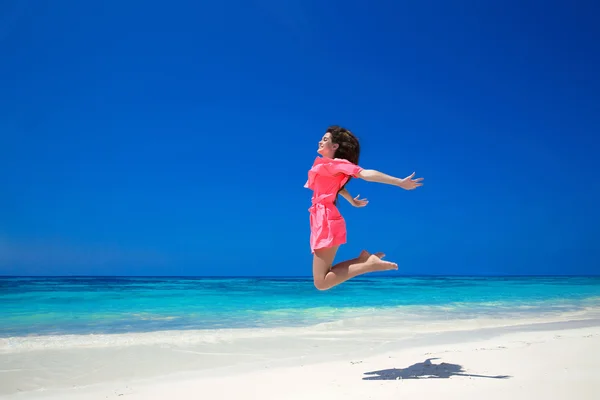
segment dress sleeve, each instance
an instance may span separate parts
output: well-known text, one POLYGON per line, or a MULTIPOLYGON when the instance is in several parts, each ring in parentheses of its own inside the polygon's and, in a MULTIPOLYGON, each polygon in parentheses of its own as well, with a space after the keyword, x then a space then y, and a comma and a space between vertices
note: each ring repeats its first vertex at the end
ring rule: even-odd
POLYGON ((321 157, 317 157, 312 167, 308 172, 308 179, 304 186, 306 188, 314 189, 315 180, 317 176, 326 177, 332 177, 339 174, 343 174, 347 176, 356 177, 363 169, 363 168, 344 159, 326 159, 321 157))
POLYGON ((342 173, 349 176, 356 177, 363 169, 363 168, 346 160, 336 160, 330 167, 333 173, 342 173))

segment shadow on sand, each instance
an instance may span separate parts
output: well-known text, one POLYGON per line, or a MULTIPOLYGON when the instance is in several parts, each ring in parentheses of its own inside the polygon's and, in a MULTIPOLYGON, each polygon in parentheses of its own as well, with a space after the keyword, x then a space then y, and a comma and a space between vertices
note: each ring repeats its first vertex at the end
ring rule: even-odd
POLYGON ((448 378, 452 376, 458 376, 482 378, 501 379, 511 378, 505 375, 490 376, 466 373, 462 366, 443 362, 439 364, 434 364, 430 361, 438 358, 430 358, 423 362, 414 364, 406 368, 400 369, 390 369, 367 372, 364 374, 369 376, 363 377, 363 380, 385 380, 408 379, 428 379, 435 378, 437 379, 448 378))

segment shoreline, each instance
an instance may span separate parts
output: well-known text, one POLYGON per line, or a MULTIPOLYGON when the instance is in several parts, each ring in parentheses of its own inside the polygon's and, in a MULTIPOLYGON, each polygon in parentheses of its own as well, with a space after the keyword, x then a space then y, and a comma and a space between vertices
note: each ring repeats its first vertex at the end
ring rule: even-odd
MULTIPOLYGON (((0 398, 15 399, 53 399, 82 398, 91 399, 111 397, 107 390, 129 390, 127 396, 136 399, 151 398, 155 385, 172 385, 175 390, 182 385, 199 385, 197 391, 216 380, 227 386, 236 386, 239 376, 268 381, 288 370, 295 374, 304 374, 307 366, 321 370, 326 364, 335 370, 346 368, 347 363, 376 359, 380 364, 386 356, 413 360, 417 351, 441 353, 462 348, 497 345, 507 349, 514 340, 524 341, 531 337, 545 337, 545 343, 554 336, 588 334, 594 340, 578 343, 587 348, 588 357, 594 345, 600 344, 600 310, 595 308, 571 315, 562 314, 544 318, 490 319, 422 321, 418 326, 396 326, 392 320, 379 319, 379 323, 375 324, 376 317, 367 320, 326 323, 311 327, 245 330, 213 331, 211 336, 197 337, 198 331, 146 332, 147 341, 140 340, 145 334, 81 335, 79 339, 95 339, 96 343, 86 342, 76 343, 77 336, 27 337, 0 339, 0 380, 8 383, 0 389, 0 398), (118 342, 106 340, 120 338, 118 342)), ((172 399, 193 398, 182 393, 172 399)), ((362 380, 357 380, 353 385, 365 384, 362 380)))
MULTIPOLYGON (((360 326, 368 319, 372 319, 377 326, 381 328, 381 321, 386 321, 396 329, 410 326, 411 331, 416 326, 433 326, 448 322, 454 326, 459 322, 474 323, 478 326, 489 324, 502 327, 506 324, 518 324, 530 321, 556 321, 571 317, 600 318, 600 295, 577 299, 577 305, 568 300, 561 303, 554 300, 537 301, 534 306, 517 304, 511 306, 496 302, 459 302, 443 304, 390 306, 386 307, 343 308, 327 307, 327 312, 331 314, 335 311, 339 316, 327 320, 311 323, 306 322, 293 324, 282 323, 273 325, 257 326, 191 328, 159 328, 122 331, 52 332, 7 334, 0 335, 0 355, 6 348, 9 342, 41 341, 45 339, 56 344, 61 338, 74 340, 70 343, 85 345, 85 338, 123 338, 126 345, 132 337, 142 338, 154 336, 168 338, 169 335, 202 335, 216 333, 228 335, 246 332, 278 332, 285 333, 303 330, 317 330, 340 325, 350 325, 357 321, 360 326), (554 308, 544 308, 550 305, 554 308)), ((301 313, 306 311, 301 309, 281 309, 287 313, 301 313)), ((322 312, 321 308, 316 307, 308 310, 308 314, 322 312)), ((149 315, 148 319, 171 319, 167 317, 153 317, 149 315)), ((268 313, 272 314, 281 310, 274 310, 268 313)), ((88 344, 93 344, 93 340, 88 344)))

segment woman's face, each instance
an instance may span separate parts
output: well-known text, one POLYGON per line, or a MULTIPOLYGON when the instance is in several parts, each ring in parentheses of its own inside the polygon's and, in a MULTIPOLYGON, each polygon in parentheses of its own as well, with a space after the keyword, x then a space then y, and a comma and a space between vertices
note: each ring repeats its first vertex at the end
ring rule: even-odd
POLYGON ((338 144, 334 144, 332 141, 331 133, 327 132, 322 138, 319 142, 318 153, 324 157, 330 158, 334 158, 335 151, 338 148, 338 144))

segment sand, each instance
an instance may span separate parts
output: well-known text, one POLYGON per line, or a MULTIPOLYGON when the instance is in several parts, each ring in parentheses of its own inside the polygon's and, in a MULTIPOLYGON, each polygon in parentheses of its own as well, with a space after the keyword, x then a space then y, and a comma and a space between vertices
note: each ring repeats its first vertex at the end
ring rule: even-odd
POLYGON ((190 399, 328 399, 486 399, 578 399, 600 399, 600 319, 589 314, 544 320, 492 321, 441 321, 416 327, 412 333, 404 328, 397 332, 392 323, 345 324, 336 326, 271 330, 225 331, 207 336, 194 332, 85 337, 23 338, 0 342, 0 399, 31 399, 64 400, 87 399, 185 400, 190 399))

